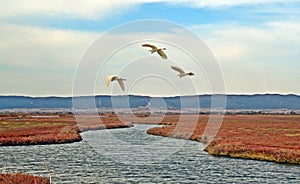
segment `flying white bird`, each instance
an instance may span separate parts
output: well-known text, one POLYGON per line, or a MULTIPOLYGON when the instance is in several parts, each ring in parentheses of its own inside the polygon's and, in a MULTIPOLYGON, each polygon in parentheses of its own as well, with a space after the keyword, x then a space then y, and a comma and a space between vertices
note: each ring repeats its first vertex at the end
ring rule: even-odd
POLYGON ((186 72, 180 68, 175 66, 171 66, 172 69, 180 73, 178 75, 181 79, 181 77, 190 76, 196 75, 192 72, 186 72))
POLYGON ((110 76, 108 76, 106 80, 106 86, 109 87, 110 83, 110 82, 114 81, 118 81, 119 84, 122 90, 125 91, 125 86, 123 81, 127 80, 126 79, 120 78, 114 75, 110 76))
POLYGON ((167 59, 167 56, 163 50, 166 50, 166 48, 157 48, 156 46, 149 44, 144 44, 141 46, 145 47, 149 47, 152 49, 148 51, 151 52, 152 55, 155 51, 156 52, 164 59, 167 59))

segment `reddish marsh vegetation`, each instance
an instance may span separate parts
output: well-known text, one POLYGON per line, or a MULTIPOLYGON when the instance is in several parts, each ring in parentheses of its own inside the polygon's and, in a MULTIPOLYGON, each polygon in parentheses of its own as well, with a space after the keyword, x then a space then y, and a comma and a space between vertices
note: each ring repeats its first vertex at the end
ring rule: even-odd
POLYGON ((0 123, 0 145, 17 145, 40 144, 63 143, 77 141, 81 140, 78 129, 73 122, 69 121, 59 121, 59 117, 57 118, 42 118, 28 117, 24 116, 26 117, 12 118, 2 117, 0 123))
POLYGON ((76 116, 76 118, 72 115, 39 115, 17 114, 13 115, 2 115, 0 118, 0 146, 9 145, 18 145, 41 144, 66 143, 80 141, 82 139, 79 133, 83 131, 93 130, 107 128, 118 128, 131 126, 131 124, 122 122, 114 115, 93 116, 87 115, 76 116))
MULTIPOLYGON (((225 115, 221 128, 213 141, 207 146, 206 151, 213 155, 218 155, 234 157, 255 159, 273 161, 278 162, 300 164, 300 116, 296 115, 225 115)), ((188 121, 182 123, 178 126, 177 119, 171 116, 166 116, 161 124, 167 124, 169 125, 159 128, 152 128, 146 133, 172 137, 190 139, 200 141, 208 119, 208 115, 201 115, 196 125, 191 126, 188 121)), ((193 115, 184 115, 191 119, 193 115)))
POLYGON ((26 174, 20 173, 17 173, 13 174, 0 174, 0 184, 50 184, 50 182, 48 178, 38 176, 34 176, 26 174))

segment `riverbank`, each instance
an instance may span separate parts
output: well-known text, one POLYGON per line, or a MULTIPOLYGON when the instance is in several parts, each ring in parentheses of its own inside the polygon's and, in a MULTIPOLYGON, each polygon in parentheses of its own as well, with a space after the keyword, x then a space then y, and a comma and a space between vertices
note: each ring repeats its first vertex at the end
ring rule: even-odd
MULTIPOLYGON (((218 156, 226 156, 230 157, 252 159, 294 164, 300 164, 300 115, 225 115, 221 126, 218 133, 212 142, 204 149, 210 154, 218 156)), ((152 128, 147 131, 148 134, 171 137, 189 139, 202 142, 204 140, 202 136, 208 121, 209 116, 205 115, 201 115, 196 125, 191 128, 191 123, 187 122, 178 124, 178 120, 175 118, 166 116, 162 122, 166 126, 152 128), (187 133, 188 131, 193 133, 187 133)), ((194 119, 193 115, 184 115, 186 119, 194 119)))

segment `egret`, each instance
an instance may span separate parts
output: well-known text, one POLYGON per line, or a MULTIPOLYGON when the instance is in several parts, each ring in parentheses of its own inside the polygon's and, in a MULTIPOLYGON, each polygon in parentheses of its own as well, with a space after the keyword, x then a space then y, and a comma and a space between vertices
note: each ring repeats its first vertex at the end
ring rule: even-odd
POLYGON ((110 83, 110 82, 114 81, 118 81, 119 84, 122 90, 125 91, 125 86, 123 81, 127 80, 126 79, 120 78, 115 75, 111 75, 113 76, 108 76, 106 80, 106 86, 109 87, 110 83))
POLYGON ((151 52, 152 55, 155 51, 156 52, 164 59, 167 59, 167 56, 163 50, 166 50, 166 48, 157 48, 156 46, 149 44, 144 44, 141 46, 145 47, 149 47, 152 49, 148 51, 151 52))
POLYGON ((196 75, 192 72, 186 72, 180 68, 175 66, 171 66, 172 69, 180 73, 178 75, 181 79, 181 77, 190 76, 196 75))

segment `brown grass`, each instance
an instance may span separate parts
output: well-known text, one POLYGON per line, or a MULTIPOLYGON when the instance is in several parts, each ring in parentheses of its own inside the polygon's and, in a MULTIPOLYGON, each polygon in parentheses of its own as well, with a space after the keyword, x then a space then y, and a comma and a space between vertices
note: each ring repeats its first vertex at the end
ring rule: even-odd
POLYGON ((39 176, 35 176, 22 173, 14 173, 12 174, 0 174, 0 184, 50 184, 50 180, 48 178, 39 176))
POLYGON ((67 143, 74 142, 82 140, 82 139, 79 133, 84 131, 101 129, 108 128, 119 128, 133 126, 129 123, 124 123, 119 120, 116 115, 105 115, 98 117, 87 115, 81 115, 76 118, 72 115, 48 115, 16 114, 14 115, 10 114, 6 116, 1 115, 0 120, 0 146, 14 145, 45 144, 52 144, 67 143))
MULTIPOLYGON (((221 128, 215 138, 206 148, 207 152, 213 155, 217 155, 264 160, 287 163, 300 164, 300 115, 225 115, 221 128)), ((204 132, 205 127, 208 120, 208 115, 201 115, 195 127, 190 127, 189 122, 188 121, 178 127, 176 120, 172 115, 167 115, 162 123, 169 125, 159 128, 153 128, 148 130, 147 133, 157 135, 203 141, 202 137, 204 132)), ((188 117, 194 115, 183 115, 188 117)))

